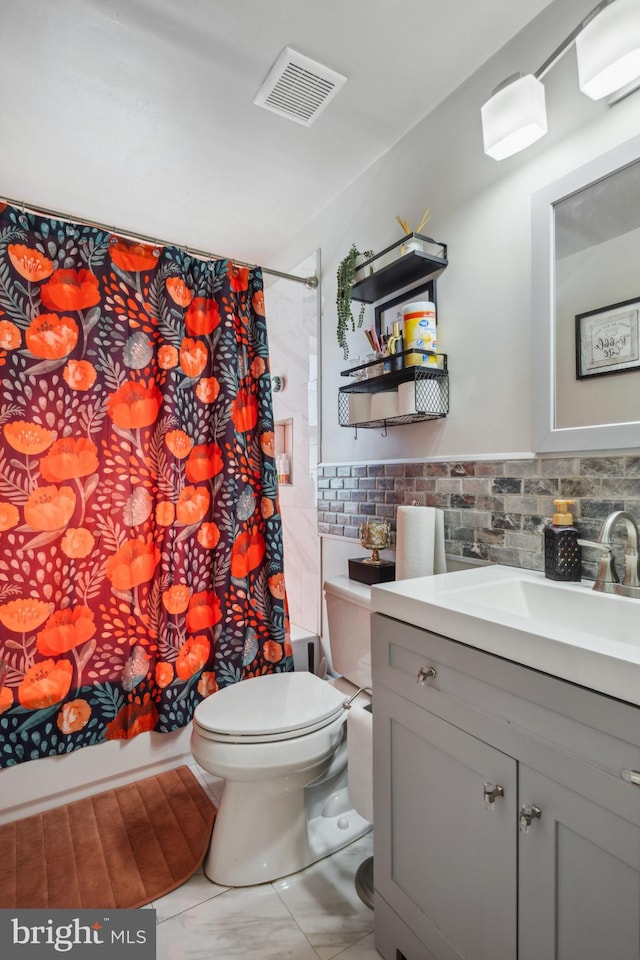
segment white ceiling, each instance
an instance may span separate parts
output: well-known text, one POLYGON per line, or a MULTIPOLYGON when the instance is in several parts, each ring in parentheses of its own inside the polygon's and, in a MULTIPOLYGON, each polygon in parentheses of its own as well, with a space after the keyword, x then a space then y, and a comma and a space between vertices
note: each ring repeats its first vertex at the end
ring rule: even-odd
POLYGON ((551 0, 0 0, 0 195, 266 265, 279 247, 546 6, 551 0), (278 54, 287 45, 347 76, 349 81, 310 128, 305 127, 254 106, 252 100, 278 54))

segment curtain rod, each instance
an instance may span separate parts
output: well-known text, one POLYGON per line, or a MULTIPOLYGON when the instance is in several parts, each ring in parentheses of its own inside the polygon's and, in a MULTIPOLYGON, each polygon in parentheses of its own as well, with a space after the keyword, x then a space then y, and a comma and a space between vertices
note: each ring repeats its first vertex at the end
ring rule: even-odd
MULTIPOLYGON (((206 251, 171 242, 158 238, 119 229, 113 226, 41 207, 37 207, 6 197, 0 197, 0 200, 23 211, 51 217, 57 220, 79 223, 83 225, 97 228, 116 235, 130 239, 139 240, 159 246, 177 246, 189 254, 205 260, 232 260, 236 265, 252 268, 258 267, 259 265, 236 260, 206 251)), ((280 278, 302 283, 309 289, 316 289, 318 285, 318 276, 303 277, 269 268, 261 267, 263 273, 280 278)))

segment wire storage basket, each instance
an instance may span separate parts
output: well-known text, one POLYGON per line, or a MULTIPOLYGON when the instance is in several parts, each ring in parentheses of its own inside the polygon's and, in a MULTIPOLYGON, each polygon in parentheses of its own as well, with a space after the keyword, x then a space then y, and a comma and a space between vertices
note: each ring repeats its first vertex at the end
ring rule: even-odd
MULTIPOLYGON (((437 354, 442 360, 442 369, 424 366, 412 366, 384 373, 378 376, 355 380, 347 386, 340 388, 338 398, 338 415, 339 425, 367 428, 407 424, 446 417, 449 411, 449 379, 445 355, 437 354)), ((349 370, 345 375, 354 373, 349 370)))

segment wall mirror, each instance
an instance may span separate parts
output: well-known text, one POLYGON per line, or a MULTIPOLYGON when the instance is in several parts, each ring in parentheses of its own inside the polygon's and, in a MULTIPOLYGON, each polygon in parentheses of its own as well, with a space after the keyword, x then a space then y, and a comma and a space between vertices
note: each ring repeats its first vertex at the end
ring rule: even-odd
POLYGON ((636 137, 539 191, 532 199, 533 450, 552 452, 640 447, 640 137, 636 137))

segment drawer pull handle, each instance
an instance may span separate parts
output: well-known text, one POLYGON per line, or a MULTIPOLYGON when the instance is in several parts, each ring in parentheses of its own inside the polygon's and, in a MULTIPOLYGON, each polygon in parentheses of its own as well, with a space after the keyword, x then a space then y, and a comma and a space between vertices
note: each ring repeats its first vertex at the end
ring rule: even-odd
POLYGON ((519 817, 519 823, 520 831, 524 833, 528 833, 533 820, 541 818, 541 809, 534 804, 529 804, 521 806, 519 817))
POLYGON ((638 787, 640 787, 640 771, 630 770, 624 769, 622 772, 622 779, 629 783, 638 787))
POLYGON ((417 677, 417 684, 423 685, 430 679, 435 679, 437 675, 437 672, 435 668, 431 666, 422 666, 418 672, 417 677))
POLYGON ((501 785, 489 782, 484 782, 484 800, 485 804, 489 810, 495 810, 495 799, 504 797, 504 789, 501 785))

